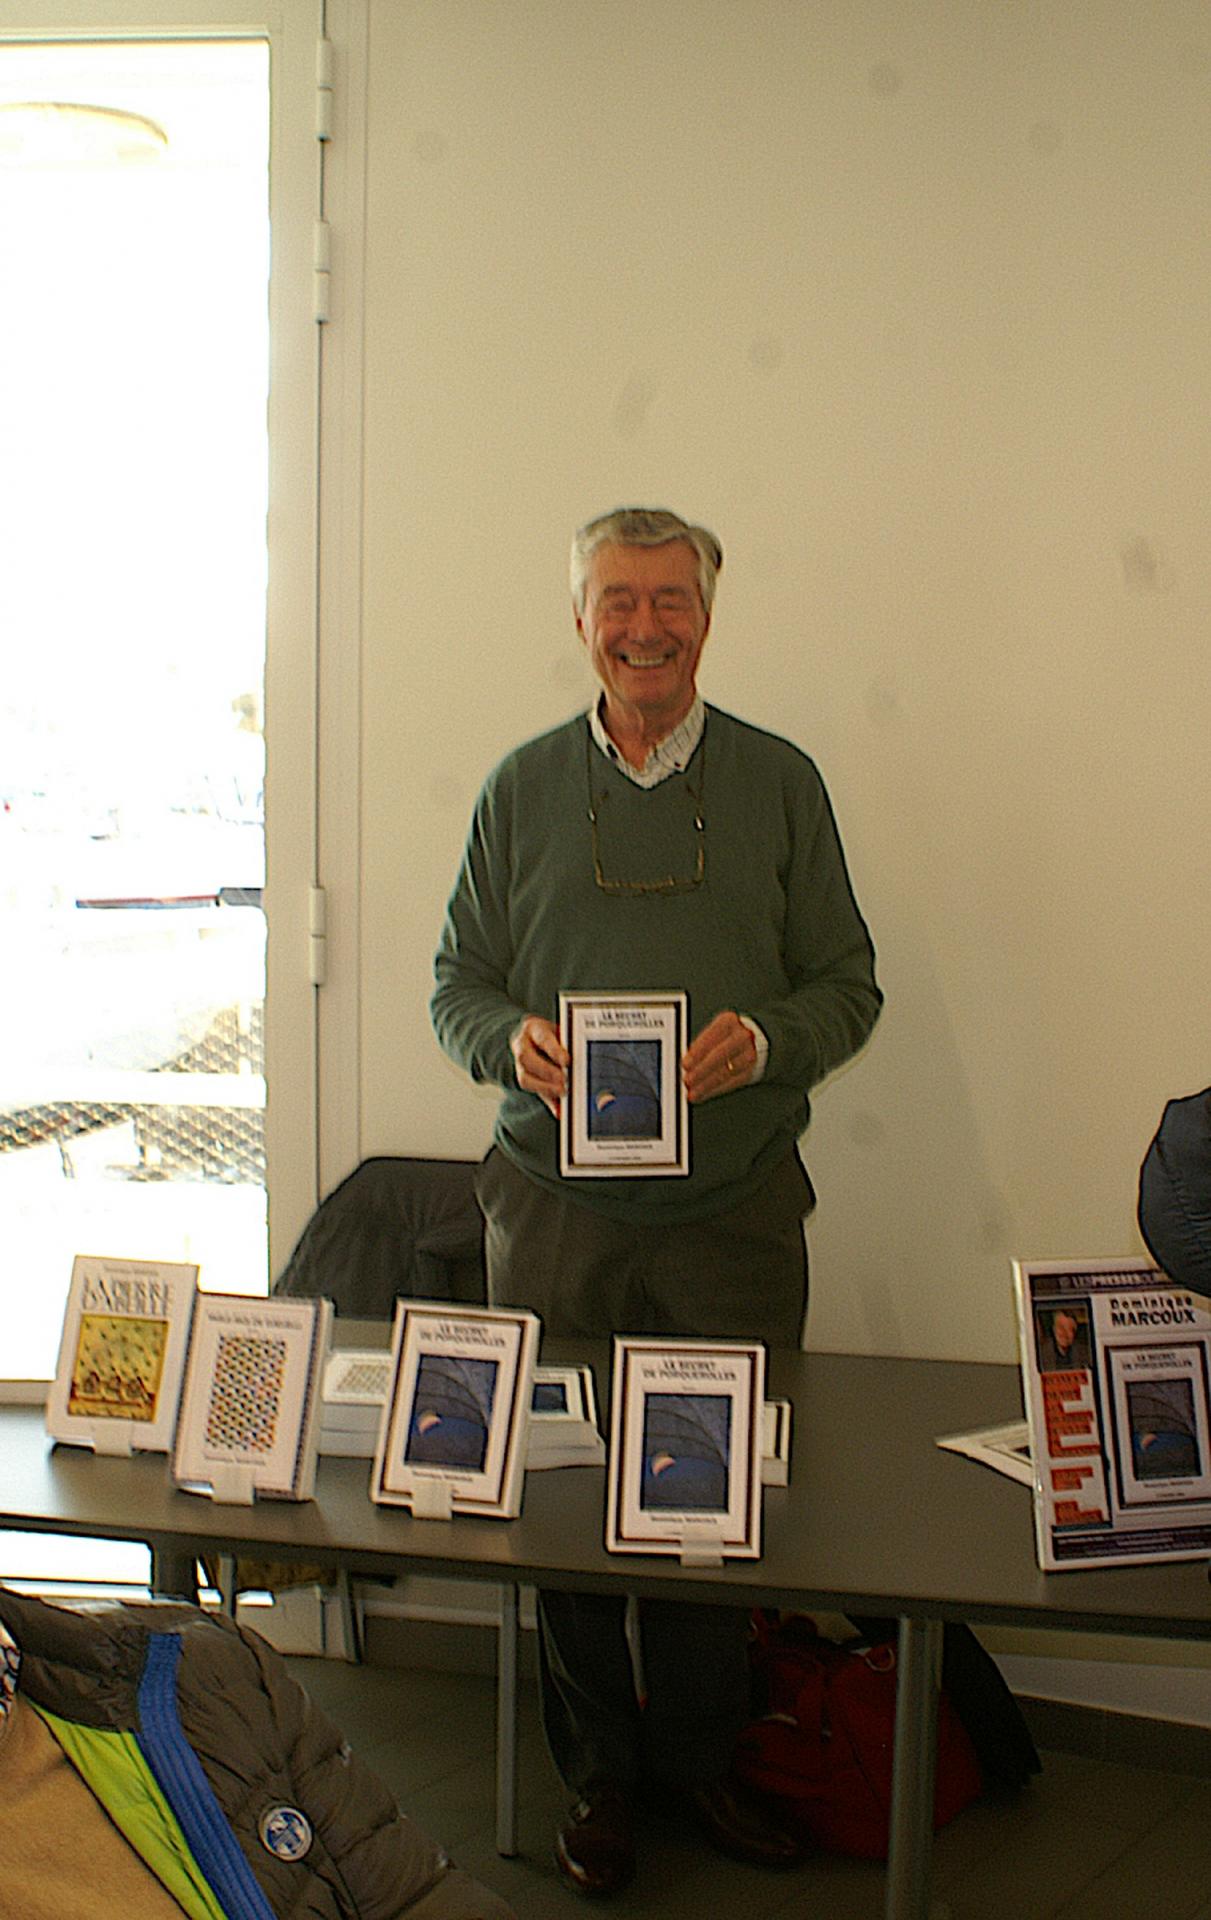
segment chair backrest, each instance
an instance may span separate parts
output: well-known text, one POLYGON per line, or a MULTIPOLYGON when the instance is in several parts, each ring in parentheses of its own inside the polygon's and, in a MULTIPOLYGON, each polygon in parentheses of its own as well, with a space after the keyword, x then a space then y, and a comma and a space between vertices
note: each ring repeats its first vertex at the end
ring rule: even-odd
POLYGON ((391 1318, 397 1296, 483 1303, 486 1297, 482 1219, 474 1189, 476 1161, 399 1157, 375 1157, 364 1162, 320 1203, 272 1290, 275 1294, 332 1298, 339 1314, 365 1318, 391 1318))

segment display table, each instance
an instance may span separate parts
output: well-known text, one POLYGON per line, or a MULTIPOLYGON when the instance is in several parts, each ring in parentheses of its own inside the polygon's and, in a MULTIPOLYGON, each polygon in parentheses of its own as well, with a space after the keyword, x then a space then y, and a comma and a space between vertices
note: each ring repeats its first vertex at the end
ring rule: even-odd
MULTIPOLYGON (((1008 1420, 1021 1413, 1017 1369, 987 1365, 777 1352, 770 1355, 768 1394, 791 1399, 794 1409, 790 1486, 765 1489, 762 1559, 691 1568, 652 1556, 610 1557, 603 1547, 605 1485, 601 1467, 530 1473, 520 1518, 505 1522, 461 1516, 449 1522, 422 1520, 369 1502, 367 1461, 323 1458, 314 1502, 224 1507, 174 1489, 164 1456, 109 1459, 47 1443, 39 1408, 0 1407, 0 1526, 146 1541, 154 1548, 266 1555, 339 1565, 353 1574, 395 1575, 405 1569, 501 1582, 506 1596, 500 1680, 500 1836, 509 1852, 515 1700, 516 1588, 522 1584, 667 1596, 673 1585, 684 1600, 899 1616, 901 1639, 894 1804, 886 1906, 887 1920, 923 1920, 928 1911, 936 1673, 942 1621, 948 1620, 1198 1639, 1211 1638, 1211 1587, 1202 1561, 1045 1575, 1036 1566, 1029 1490, 983 1466, 934 1446, 936 1436, 1008 1420)), ((603 1343, 544 1342, 543 1360, 593 1362, 602 1416, 608 1408, 608 1352, 603 1343)))

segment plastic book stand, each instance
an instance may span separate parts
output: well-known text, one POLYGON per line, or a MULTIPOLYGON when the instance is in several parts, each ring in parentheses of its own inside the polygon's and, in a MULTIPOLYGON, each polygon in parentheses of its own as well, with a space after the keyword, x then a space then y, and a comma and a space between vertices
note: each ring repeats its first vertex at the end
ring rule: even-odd
POLYGON ((130 1428, 126 1422, 102 1421, 93 1421, 89 1426, 88 1435, 95 1453, 111 1457, 131 1458, 133 1451, 130 1428))
MULTIPOLYGON (((212 1467, 209 1480, 209 1496, 215 1503, 224 1504, 252 1505, 255 1500, 254 1467, 246 1465, 231 1464, 212 1467)), ((204 1485, 199 1490, 206 1494, 208 1488, 204 1485)))
POLYGON ((415 1482, 411 1492, 411 1513, 414 1518, 450 1521, 453 1516, 452 1490, 448 1482, 429 1480, 415 1482))
POLYGON ((687 1567, 717 1567, 723 1565, 723 1554, 718 1528, 703 1525, 686 1527, 680 1536, 681 1544, 680 1563, 687 1567))

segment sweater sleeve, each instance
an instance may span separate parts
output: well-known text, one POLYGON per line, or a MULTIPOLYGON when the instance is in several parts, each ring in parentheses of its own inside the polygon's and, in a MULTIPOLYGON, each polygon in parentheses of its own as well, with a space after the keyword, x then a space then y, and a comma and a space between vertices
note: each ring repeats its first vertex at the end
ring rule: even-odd
POLYGON ((477 803, 460 870, 449 902, 435 964, 435 988, 429 1005, 433 1026, 442 1048, 478 1082, 491 1082, 508 1087, 514 1085, 514 1066, 509 1039, 530 1009, 515 1004, 507 988, 514 954, 508 903, 510 864, 510 790, 504 767, 491 775, 477 803))
POLYGON ((739 1009, 758 1023, 770 1043, 763 1079, 808 1091, 860 1050, 872 1031, 884 999, 875 979, 873 945, 853 893, 832 808, 821 778, 811 761, 801 761, 801 777, 786 793, 791 849, 785 881, 784 964, 790 991, 777 999, 739 1009))

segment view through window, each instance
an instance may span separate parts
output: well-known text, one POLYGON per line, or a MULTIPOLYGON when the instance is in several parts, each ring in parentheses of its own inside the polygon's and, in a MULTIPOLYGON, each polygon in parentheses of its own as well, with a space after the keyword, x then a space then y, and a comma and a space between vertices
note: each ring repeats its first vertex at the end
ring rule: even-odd
POLYGON ((71 1261, 77 1252, 200 1261, 203 1286, 254 1293, 267 1287, 263 1038, 265 974, 262 694, 265 649, 269 222, 269 59, 261 40, 0 46, 0 246, 5 264, 5 354, 0 360, 0 884, 0 1303, 4 1377, 43 1377, 52 1372, 71 1261))

